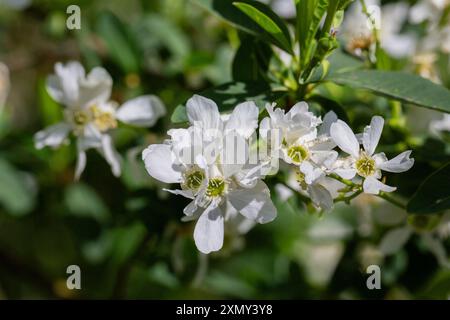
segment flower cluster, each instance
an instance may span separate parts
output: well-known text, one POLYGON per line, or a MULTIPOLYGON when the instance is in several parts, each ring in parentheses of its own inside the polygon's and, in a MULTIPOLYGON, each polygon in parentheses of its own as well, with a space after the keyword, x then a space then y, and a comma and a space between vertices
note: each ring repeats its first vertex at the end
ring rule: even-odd
POLYGON ((64 113, 64 120, 45 129, 35 134, 35 147, 40 149, 46 146, 56 148, 68 141, 68 137, 71 132, 77 139, 78 158, 75 173, 76 180, 80 177, 86 165, 86 151, 92 148, 99 151, 110 165, 114 175, 119 176, 121 172, 120 158, 114 147, 110 134, 111 130, 116 128, 120 122, 140 127, 152 127, 157 120, 165 114, 165 108, 160 99, 152 95, 141 96, 128 101, 119 107, 117 103, 110 100, 113 81, 108 72, 100 67, 96 67, 86 75, 84 68, 80 63, 74 61, 66 64, 56 63, 55 68, 55 73, 47 78, 47 91, 54 100, 65 106, 64 113))
POLYGON ((154 178, 165 183, 180 183, 181 189, 166 191, 192 199, 184 210, 185 220, 198 220, 194 232, 194 239, 198 249, 205 254, 221 249, 224 237, 224 224, 236 218, 239 214, 249 220, 260 223, 271 222, 276 216, 276 210, 270 198, 270 191, 263 181, 266 176, 276 174, 279 169, 279 160, 288 165, 295 176, 296 185, 295 189, 308 197, 319 209, 330 210, 337 197, 352 197, 362 192, 373 194, 395 191, 395 188, 382 183, 382 171, 393 172, 402 172, 411 168, 415 160, 409 158, 411 151, 406 151, 390 160, 382 153, 375 153, 382 132, 384 119, 376 115, 361 134, 355 135, 348 125, 332 112, 327 113, 323 119, 310 111, 307 102, 296 103, 288 112, 269 104, 265 107, 269 116, 263 119, 258 126, 258 109, 255 103, 247 102, 237 105, 230 115, 221 115, 215 102, 207 98, 195 95, 187 103, 186 109, 190 125, 187 129, 172 129, 167 134, 171 137, 162 144, 150 145, 142 154, 148 173, 154 178), (256 132, 259 126, 259 140, 256 132))

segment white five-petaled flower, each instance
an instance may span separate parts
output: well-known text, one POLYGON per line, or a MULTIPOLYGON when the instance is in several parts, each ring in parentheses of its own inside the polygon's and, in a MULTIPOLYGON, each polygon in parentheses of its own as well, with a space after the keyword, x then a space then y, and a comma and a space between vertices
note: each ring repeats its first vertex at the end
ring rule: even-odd
POLYGON ((408 170, 414 165, 414 159, 409 158, 411 151, 409 150, 402 153, 389 161, 384 153, 374 154, 376 148, 380 139, 384 123, 384 119, 379 116, 374 116, 371 121, 370 125, 365 128, 361 138, 363 149, 361 149, 357 138, 349 126, 344 122, 339 120, 331 125, 330 132, 332 138, 340 149, 350 156, 341 160, 337 160, 333 171, 344 179, 352 179, 357 175, 364 178, 363 187, 364 192, 372 194, 377 194, 381 191, 388 192, 396 191, 396 188, 386 185, 379 180, 382 176, 381 171, 400 173, 408 170))
POLYGON ((258 109, 252 101, 238 104, 228 118, 221 116, 214 101, 195 94, 187 103, 187 113, 191 126, 186 129, 172 129, 167 133, 172 137, 163 144, 151 145, 143 151, 143 159, 148 172, 153 178, 166 183, 180 183, 181 190, 166 190, 176 194, 182 195, 193 200, 184 208, 185 220, 198 219, 194 232, 194 238, 197 248, 205 254, 222 249, 224 235, 224 223, 238 213, 251 220, 261 223, 271 222, 276 216, 276 210, 270 198, 270 192, 258 173, 258 165, 248 163, 248 140, 257 128, 258 122, 258 109))
POLYGON ((47 90, 51 97, 64 106, 64 120, 35 134, 35 147, 40 149, 46 146, 55 148, 66 142, 70 132, 77 138, 78 157, 75 174, 77 180, 84 170, 86 163, 86 150, 93 148, 98 150, 105 158, 110 165, 114 175, 119 176, 121 172, 119 155, 115 149, 109 132, 118 126, 118 121, 140 127, 151 127, 159 118, 165 114, 165 107, 158 97, 150 95, 141 96, 128 101, 119 107, 115 102, 110 100, 113 81, 108 72, 100 67, 93 68, 86 76, 84 68, 80 63, 73 61, 66 64, 59 63, 55 64, 55 73, 47 78, 47 90))
POLYGON ((308 110, 308 104, 305 102, 299 102, 290 109, 286 114, 284 110, 279 108, 275 110, 273 105, 268 105, 266 108, 270 116, 262 120, 260 127, 260 135, 262 139, 270 143, 271 158, 281 158, 285 163, 295 166, 295 174, 298 187, 297 189, 308 194, 314 203, 323 209, 327 210, 331 209, 333 201, 331 193, 327 189, 324 183, 324 178, 326 174, 326 169, 329 169, 338 156, 337 152, 332 150, 335 146, 329 135, 329 129, 332 123, 338 120, 335 112, 330 112, 326 114, 323 121, 308 110))

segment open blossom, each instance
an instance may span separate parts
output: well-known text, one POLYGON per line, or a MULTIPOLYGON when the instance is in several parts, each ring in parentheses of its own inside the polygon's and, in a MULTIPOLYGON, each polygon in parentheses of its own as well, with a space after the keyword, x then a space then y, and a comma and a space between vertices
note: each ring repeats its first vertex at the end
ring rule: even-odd
MULTIPOLYGON (((366 7, 378 31, 382 48, 391 55, 398 58, 409 56, 414 52, 417 40, 414 35, 407 33, 402 33, 402 28, 408 17, 408 12, 409 6, 403 2, 388 4, 380 7, 380 0, 365 0, 366 7)), ((346 13, 342 27, 342 34, 347 44, 347 50, 356 55, 361 56, 365 52, 373 53, 375 42, 372 23, 363 11, 360 1, 355 1, 349 8, 346 13)))
POLYGON ((77 141, 78 156, 75 177, 78 179, 84 170, 86 163, 86 150, 93 148, 99 151, 110 165, 114 175, 119 176, 121 172, 119 156, 113 145, 112 139, 109 133, 118 126, 118 121, 140 127, 151 127, 159 118, 165 114, 165 107, 158 97, 150 95, 141 96, 128 101, 119 107, 117 103, 110 100, 112 85, 112 78, 106 70, 100 67, 93 68, 87 75, 82 65, 77 62, 70 62, 66 64, 59 63, 55 64, 55 73, 47 78, 47 91, 54 100, 64 105, 64 120, 45 129, 35 134, 35 147, 40 149, 46 146, 55 148, 67 141, 71 132, 77 141))
POLYGON ((381 191, 388 192, 396 191, 396 188, 386 185, 378 180, 382 178, 382 171, 398 173, 409 170, 414 165, 414 159, 409 158, 411 151, 409 150, 402 153, 389 161, 384 153, 374 153, 380 139, 384 123, 384 119, 379 116, 374 116, 371 121, 370 125, 365 128, 361 138, 363 147, 361 150, 358 139, 349 126, 344 122, 339 120, 331 125, 330 132, 331 136, 340 149, 350 156, 336 161, 334 171, 338 175, 345 179, 352 179, 357 175, 364 179, 363 186, 364 193, 377 194, 381 191))
POLYGON ((335 146, 329 135, 329 129, 332 123, 336 121, 337 117, 333 111, 326 114, 323 121, 308 110, 308 106, 306 102, 300 102, 295 105, 286 113, 281 108, 274 109, 274 105, 268 105, 266 108, 270 116, 262 120, 260 127, 260 135, 262 139, 270 142, 271 157, 280 158, 285 162, 293 166, 299 190, 307 193, 315 204, 322 208, 327 210, 331 209, 333 202, 331 193, 327 189, 325 176, 327 171, 336 159, 338 155, 336 151, 332 150, 335 146))
POLYGON ((246 218, 259 223, 271 222, 276 216, 276 210, 270 198, 270 192, 259 173, 257 164, 248 163, 249 139, 258 126, 258 109, 253 102, 240 103, 228 117, 222 117, 215 102, 195 94, 187 103, 187 113, 191 126, 186 129, 172 129, 167 133, 172 137, 163 144, 151 145, 143 151, 143 159, 148 172, 153 178, 166 183, 179 183, 182 189, 166 191, 181 195, 192 200, 184 210, 185 220, 198 219, 194 232, 194 238, 197 248, 205 254, 220 250, 223 244, 225 222, 234 218, 238 212, 246 218))

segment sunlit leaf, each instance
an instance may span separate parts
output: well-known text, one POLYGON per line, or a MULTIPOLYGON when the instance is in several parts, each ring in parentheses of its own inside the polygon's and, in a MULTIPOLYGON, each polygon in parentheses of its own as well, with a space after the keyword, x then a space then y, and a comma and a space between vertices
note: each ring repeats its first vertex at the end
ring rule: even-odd
POLYGON ((367 89, 377 94, 380 94, 404 102, 427 108, 449 113, 450 111, 450 91, 447 89, 428 80, 418 76, 403 72, 389 71, 365 70, 355 70, 350 72, 334 73, 328 76, 326 80, 334 82, 341 85, 349 86, 354 88, 367 89))
POLYGON ((278 43, 281 48, 288 52, 292 52, 290 37, 289 31, 283 21, 276 16, 276 14, 272 13, 269 18, 268 12, 271 12, 269 8, 256 1, 251 1, 245 2, 237 1, 232 3, 237 7, 254 21, 262 28, 272 36, 278 43))
POLYGON ((245 13, 233 4, 237 1, 231 0, 192 0, 204 8, 230 22, 234 26, 246 32, 272 43, 286 51, 292 53, 292 49, 290 45, 290 39, 289 32, 281 19, 266 5, 260 2, 252 0, 244 0, 238 2, 253 6, 259 12, 273 22, 277 26, 276 28, 281 30, 281 34, 276 36, 286 38, 281 42, 269 32, 267 31, 245 13), (289 41, 289 46, 287 47, 285 42, 289 41))

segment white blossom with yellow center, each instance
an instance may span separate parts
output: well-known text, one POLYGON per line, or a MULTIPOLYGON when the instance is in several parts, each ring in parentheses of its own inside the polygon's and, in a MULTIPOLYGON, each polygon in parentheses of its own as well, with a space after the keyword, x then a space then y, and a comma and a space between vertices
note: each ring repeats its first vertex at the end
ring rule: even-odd
POLYGON ((336 161, 332 171, 345 179, 352 179, 357 175, 364 179, 363 186, 364 193, 377 194, 381 191, 388 192, 396 191, 395 187, 388 186, 380 181, 382 175, 381 171, 400 173, 408 170, 414 165, 414 159, 410 159, 411 150, 403 152, 389 161, 384 153, 374 154, 376 148, 380 139, 384 123, 384 119, 379 116, 374 116, 371 121, 370 125, 366 127, 362 135, 362 142, 363 148, 361 149, 357 138, 349 126, 341 120, 339 120, 331 125, 330 132, 331 136, 337 145, 341 150, 350 156, 342 160, 336 161))
POLYGON ((228 117, 221 116, 214 101, 195 94, 187 103, 187 113, 191 126, 186 129, 175 129, 169 130, 168 134, 171 138, 163 144, 153 144, 143 151, 142 155, 148 173, 154 178, 165 183, 180 183, 181 189, 175 190, 165 190, 192 200, 184 209, 184 220, 197 220, 194 232, 195 244, 200 251, 206 254, 220 250, 223 244, 224 236, 224 225, 236 218, 244 218, 250 222, 266 223, 272 221, 276 216, 276 210, 270 198, 270 191, 252 165, 245 162, 237 162, 235 157, 228 157, 234 150, 234 146, 223 143, 230 136, 236 138, 237 146, 244 145, 243 153, 248 154, 248 140, 255 131, 258 123, 258 109, 253 102, 247 102, 237 105, 228 117), (212 154, 206 150, 216 150, 212 154))
POLYGON ((70 132, 77 138, 78 158, 74 177, 78 179, 84 170, 86 163, 86 150, 93 148, 99 151, 105 158, 111 167, 113 174, 117 176, 121 174, 120 158, 114 147, 109 132, 118 126, 119 121, 136 126, 147 127, 154 125, 158 118, 165 114, 165 108, 162 102, 156 97, 151 95, 138 97, 128 101, 118 108, 116 103, 110 100, 112 85, 112 79, 106 70, 100 67, 96 67, 87 74, 80 63, 72 61, 66 64, 59 63, 55 64, 55 73, 47 78, 47 91, 53 99, 64 106, 64 120, 35 134, 35 146, 39 149, 49 146, 55 148, 67 141, 70 132))

